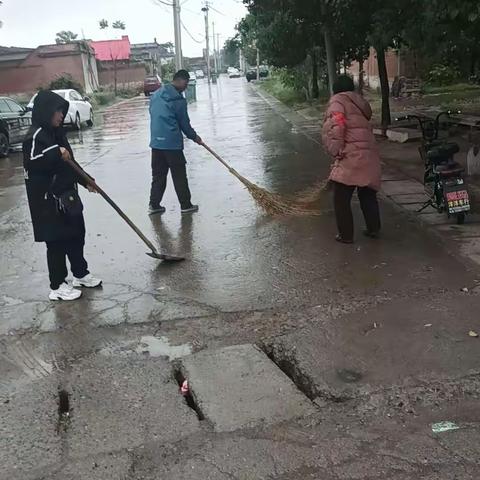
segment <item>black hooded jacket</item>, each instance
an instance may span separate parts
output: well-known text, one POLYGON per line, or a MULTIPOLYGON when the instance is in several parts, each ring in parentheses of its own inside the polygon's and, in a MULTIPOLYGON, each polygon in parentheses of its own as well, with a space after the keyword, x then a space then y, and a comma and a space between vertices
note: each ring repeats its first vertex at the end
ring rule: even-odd
POLYGON ((67 148, 73 160, 73 153, 64 131, 63 127, 56 128, 52 127, 52 119, 55 112, 61 110, 66 116, 70 104, 60 96, 50 91, 40 91, 35 99, 32 114, 32 126, 23 144, 23 156, 26 188, 34 232, 35 242, 67 240, 84 237, 85 233, 84 221, 82 216, 70 217, 59 211, 55 197, 69 190, 77 188, 77 183, 86 184, 62 158, 60 147, 67 148))

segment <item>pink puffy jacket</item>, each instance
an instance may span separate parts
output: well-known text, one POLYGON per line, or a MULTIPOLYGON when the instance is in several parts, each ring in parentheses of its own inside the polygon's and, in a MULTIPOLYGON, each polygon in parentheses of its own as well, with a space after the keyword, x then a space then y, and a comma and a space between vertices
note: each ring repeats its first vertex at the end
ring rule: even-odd
POLYGON ((334 95, 330 100, 324 121, 322 132, 323 143, 329 153, 334 159, 330 176, 331 180, 348 185, 363 187, 367 186, 378 191, 381 184, 381 170, 379 153, 370 122, 372 115, 371 107, 365 99, 355 92, 344 92, 334 95))

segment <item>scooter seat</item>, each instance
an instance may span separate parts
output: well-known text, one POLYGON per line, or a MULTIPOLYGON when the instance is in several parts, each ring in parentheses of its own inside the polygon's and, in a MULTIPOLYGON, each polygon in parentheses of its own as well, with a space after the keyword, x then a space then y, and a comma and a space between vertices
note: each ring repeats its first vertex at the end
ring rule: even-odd
POLYGON ((464 173, 465 169, 461 167, 448 167, 448 165, 446 169, 437 169, 437 171, 440 175, 442 178, 458 176, 464 173))
POLYGON ((441 145, 436 146, 427 150, 427 159, 437 162, 441 162, 452 157, 452 156, 460 151, 459 144, 453 143, 445 143, 441 145))

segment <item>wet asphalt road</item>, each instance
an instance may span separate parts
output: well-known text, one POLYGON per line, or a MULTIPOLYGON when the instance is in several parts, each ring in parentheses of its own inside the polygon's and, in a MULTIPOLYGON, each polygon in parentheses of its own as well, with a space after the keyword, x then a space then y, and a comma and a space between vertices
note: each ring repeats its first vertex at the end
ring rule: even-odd
MULTIPOLYGON (((166 215, 151 218, 147 214, 150 174, 148 140, 148 100, 137 98, 109 108, 94 128, 70 135, 77 159, 148 235, 166 251, 184 254, 188 260, 175 265, 160 264, 145 255, 145 247, 100 196, 83 193, 88 231, 86 253, 92 272, 104 279, 103 289, 87 291, 79 302, 52 304, 46 299, 49 292, 44 245, 34 243, 26 203, 20 154, 0 161, 0 242, 2 249, 0 300, 0 456, 8 478, 142 479, 151 478, 184 478, 196 469, 196 478, 215 479, 396 478, 449 479, 464 469, 461 479, 478 478, 478 454, 469 447, 478 443, 478 343, 467 336, 469 328, 478 329, 478 270, 464 262, 413 220, 382 200, 384 238, 373 242, 360 236, 362 223, 355 203, 358 241, 354 246, 336 244, 334 220, 327 202, 325 216, 269 218, 259 211, 243 185, 201 147, 187 142, 186 151, 193 201, 201 206, 197 214, 181 217, 171 181, 165 199, 166 215), (216 435, 182 401, 168 361, 188 353, 244 343, 264 343, 272 357, 319 409, 309 420, 270 427, 261 422, 257 430, 216 435), (468 426, 455 436, 432 439, 430 423, 451 419, 468 426), (70 392, 71 420, 63 433, 58 431, 58 389, 70 392), (352 386, 350 376, 362 372, 352 386)), ((214 86, 199 84, 198 102, 189 107, 192 124, 207 143, 250 180, 277 193, 290 194, 307 188, 327 175, 329 162, 318 143, 319 125, 294 126, 276 112, 241 79, 223 79, 214 86)), ((230 407, 217 399, 222 386, 212 385, 210 395, 215 408, 230 407)), ((279 388, 262 379, 262 396, 279 388)))
MULTIPOLYGON (((404 296, 453 283, 466 284, 473 278, 465 278, 465 271, 417 227, 384 204, 385 241, 370 242, 361 238, 353 248, 331 242, 335 232, 332 216, 270 219, 258 210, 243 185, 202 148, 190 142, 186 146, 190 182, 194 202, 200 205, 200 213, 181 217, 171 181, 164 202, 168 212, 161 217, 148 217, 147 209, 150 176, 149 167, 148 99, 137 98, 107 110, 102 124, 78 136, 73 131, 70 136, 78 160, 150 238, 165 251, 184 254, 188 260, 181 264, 163 265, 144 255, 146 249, 129 228, 99 196, 84 193, 87 228, 86 255, 92 272, 104 279, 104 290, 90 291, 75 306, 52 306, 46 299, 48 288, 44 244, 33 244, 25 197, 20 156, 15 154, 0 164, 2 268, 2 301, 4 305, 0 333, 28 329, 53 330, 76 310, 96 325, 147 322, 160 313, 161 320, 195 317, 217 313, 316 306, 346 310, 356 303, 374 303, 381 297, 404 296), (448 280, 431 269, 439 263, 450 272, 448 280)), ((280 117, 241 80, 224 79, 216 86, 199 85, 199 102, 189 107, 192 123, 202 137, 242 174, 254 182, 275 192, 289 194, 304 189, 327 174, 329 161, 318 145, 280 117)))

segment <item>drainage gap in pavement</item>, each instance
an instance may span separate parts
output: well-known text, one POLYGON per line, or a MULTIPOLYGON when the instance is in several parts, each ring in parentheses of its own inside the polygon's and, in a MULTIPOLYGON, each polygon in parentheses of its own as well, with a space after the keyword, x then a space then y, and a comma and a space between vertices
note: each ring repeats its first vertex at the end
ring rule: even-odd
POLYGON ((196 414, 200 422, 206 419, 195 401, 194 397, 190 389, 190 385, 188 383, 188 387, 186 391, 181 390, 183 385, 185 381, 189 382, 185 377, 180 368, 174 368, 174 376, 179 386, 180 392, 189 408, 191 408, 196 414))
POLYGON ((70 418, 70 396, 68 392, 63 389, 58 389, 58 413, 57 430, 57 434, 67 429, 70 418))
POLYGON ((340 394, 325 386, 325 389, 316 386, 314 381, 308 374, 303 372, 299 366, 294 356, 283 349, 277 347, 273 344, 262 343, 259 346, 269 358, 272 362, 276 364, 278 368, 290 378, 300 391, 312 401, 319 399, 335 403, 343 403, 353 399, 348 394, 340 394))

